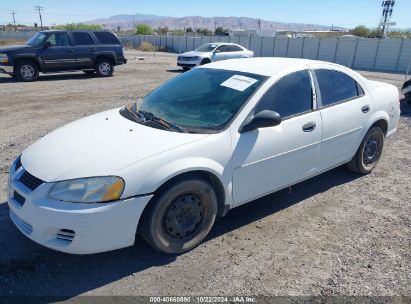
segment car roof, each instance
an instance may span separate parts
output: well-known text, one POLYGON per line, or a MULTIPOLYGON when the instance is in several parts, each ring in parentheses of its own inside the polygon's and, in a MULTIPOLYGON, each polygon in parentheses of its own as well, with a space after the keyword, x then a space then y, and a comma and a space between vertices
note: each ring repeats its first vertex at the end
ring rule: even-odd
POLYGON ((208 68, 228 70, 262 75, 271 77, 283 71, 291 69, 307 69, 317 64, 323 64, 339 69, 347 70, 347 68, 329 62, 314 60, 293 58, 273 57, 256 57, 250 58, 233 59, 214 62, 200 67, 201 68, 208 68))
POLYGON ((241 47, 243 46, 234 43, 224 42, 210 42, 205 44, 221 45, 236 45, 241 47))

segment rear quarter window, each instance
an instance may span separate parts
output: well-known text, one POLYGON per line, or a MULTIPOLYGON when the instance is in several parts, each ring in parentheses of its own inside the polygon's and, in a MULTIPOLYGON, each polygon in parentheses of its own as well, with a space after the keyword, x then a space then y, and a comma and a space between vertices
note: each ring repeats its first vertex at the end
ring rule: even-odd
POLYGON ((102 44, 107 44, 105 45, 112 44, 121 44, 117 37, 112 33, 110 32, 94 32, 94 34, 99 42, 102 44))
POLYGON ((348 100, 354 99, 363 95, 364 95, 364 92, 360 85, 352 78, 346 74, 342 72, 331 70, 320 69, 315 71, 320 91, 322 105, 323 107, 331 105, 348 100))
POLYGON ((94 44, 94 42, 91 36, 86 32, 74 32, 73 35, 74 39, 76 43, 76 45, 90 45, 94 44))

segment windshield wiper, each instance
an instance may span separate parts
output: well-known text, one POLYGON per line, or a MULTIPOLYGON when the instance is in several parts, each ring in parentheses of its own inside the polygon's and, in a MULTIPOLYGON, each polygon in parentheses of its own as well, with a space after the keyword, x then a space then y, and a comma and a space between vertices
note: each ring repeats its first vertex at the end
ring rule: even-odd
POLYGON ((137 112, 144 117, 145 121, 149 121, 154 122, 160 125, 169 130, 172 129, 182 133, 187 133, 187 131, 183 128, 179 126, 178 125, 167 121, 161 118, 154 115, 153 113, 140 110, 140 111, 137 112))
POLYGON ((170 130, 174 130, 183 133, 188 133, 185 129, 181 127, 176 124, 171 123, 161 118, 156 116, 153 113, 136 109, 136 104, 134 104, 130 107, 128 107, 129 112, 136 121, 144 124, 148 122, 153 122, 161 126, 165 129, 170 130))

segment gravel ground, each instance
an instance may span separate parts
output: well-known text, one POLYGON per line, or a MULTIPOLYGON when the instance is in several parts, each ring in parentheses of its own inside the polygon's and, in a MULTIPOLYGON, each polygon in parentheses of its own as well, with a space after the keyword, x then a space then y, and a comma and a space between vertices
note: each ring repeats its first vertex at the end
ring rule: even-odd
MULTIPOLYGON (((402 115, 397 134, 387 141, 382 158, 374 172, 367 176, 359 176, 338 168, 292 187, 230 211, 226 217, 218 219, 210 235, 204 243, 188 253, 172 256, 157 253, 139 238, 133 247, 106 253, 87 256, 74 256, 53 251, 39 246, 22 235, 10 222, 6 200, 6 185, 8 168, 13 159, 26 147, 55 128, 87 115, 126 104, 130 100, 144 95, 161 83, 179 73, 174 68, 176 56, 169 54, 157 54, 156 60, 152 61, 152 54, 128 52, 129 64, 117 68, 113 78, 88 77, 80 73, 45 75, 36 83, 19 83, 7 76, 0 76, 0 295, 40 295, 73 297, 79 295, 278 295, 286 296, 339 295, 385 296, 398 295, 411 296, 411 204, 410 200, 411 182, 411 106, 401 103, 402 115), (142 61, 138 60, 139 56, 150 57, 142 61)), ((405 76, 391 74, 362 72, 366 77, 391 83, 400 88, 405 76)))

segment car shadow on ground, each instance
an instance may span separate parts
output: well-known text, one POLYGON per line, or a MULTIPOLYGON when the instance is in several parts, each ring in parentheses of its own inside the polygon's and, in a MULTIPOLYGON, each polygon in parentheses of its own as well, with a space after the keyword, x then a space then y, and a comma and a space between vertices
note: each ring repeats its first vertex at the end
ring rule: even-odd
MULTIPOLYGON (((95 74, 91 75, 87 75, 83 73, 66 73, 62 74, 58 73, 60 74, 41 74, 38 79, 37 81, 52 81, 73 80, 82 80, 99 77, 95 74)), ((0 84, 3 83, 15 83, 20 82, 20 81, 10 76, 11 77, 0 77, 0 84)))
MULTIPOLYGON (((0 231, 10 234, 5 238, 1 236, 0 248, 13 248, 0 255, 0 296, 9 295, 11 290, 13 295, 20 295, 61 296, 67 299, 103 286, 140 272, 149 268, 168 264, 174 262, 177 256, 159 253, 149 247, 139 236, 134 246, 119 250, 100 254, 79 256, 66 254, 50 250, 38 245, 24 237, 13 225, 11 221, 7 218, 8 208, 6 204, 0 204, 0 231)), ((334 187, 354 181, 360 176, 347 171, 344 167, 340 167, 284 190, 264 197, 232 210, 223 218, 218 218, 206 242, 277 212, 301 202, 310 197, 334 187)), ((138 285, 138 280, 132 283, 138 285)))
POLYGON ((186 71, 180 68, 169 68, 171 69, 167 69, 166 71, 172 73, 182 74, 182 73, 186 72, 186 71))
POLYGON ((411 103, 405 102, 404 99, 400 101, 400 104, 401 116, 410 117, 411 117, 411 103))

